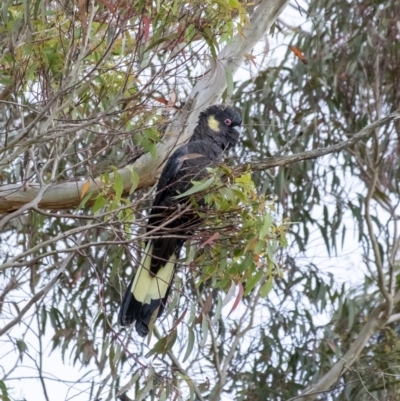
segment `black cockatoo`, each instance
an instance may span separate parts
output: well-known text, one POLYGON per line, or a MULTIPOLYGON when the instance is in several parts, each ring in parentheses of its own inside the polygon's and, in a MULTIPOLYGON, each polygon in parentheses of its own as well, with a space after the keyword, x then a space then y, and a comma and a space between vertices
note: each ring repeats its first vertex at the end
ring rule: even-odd
POLYGON ((237 144, 239 137, 242 120, 238 111, 228 106, 220 105, 215 105, 208 108, 200 114, 198 123, 191 138, 187 144, 180 147, 169 158, 162 172, 158 183, 156 196, 148 219, 147 232, 159 238, 146 241, 143 256, 135 276, 131 281, 126 290, 119 313, 119 324, 128 325, 134 322, 138 334, 143 337, 147 335, 149 330, 149 323, 153 314, 160 317, 164 310, 176 268, 176 263, 185 240, 192 231, 194 225, 199 219, 194 213, 186 210, 187 200, 175 198, 192 187, 191 180, 195 179, 199 180, 205 177, 205 167, 215 164, 225 152, 237 144))

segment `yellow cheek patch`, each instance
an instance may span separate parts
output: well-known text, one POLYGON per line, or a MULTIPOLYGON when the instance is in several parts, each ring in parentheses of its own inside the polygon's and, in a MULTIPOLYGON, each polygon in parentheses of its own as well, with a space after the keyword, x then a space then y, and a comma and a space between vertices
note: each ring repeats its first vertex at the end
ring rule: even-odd
POLYGON ((212 114, 208 119, 208 125, 211 130, 218 132, 219 130, 219 123, 212 114))

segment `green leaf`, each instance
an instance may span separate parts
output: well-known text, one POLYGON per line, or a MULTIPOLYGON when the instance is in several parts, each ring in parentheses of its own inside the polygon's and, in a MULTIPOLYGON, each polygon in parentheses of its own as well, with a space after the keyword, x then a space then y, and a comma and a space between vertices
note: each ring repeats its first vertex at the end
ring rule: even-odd
POLYGON ((141 401, 145 399, 145 398, 148 394, 153 388, 154 370, 150 365, 149 369, 149 373, 146 379, 146 383, 144 387, 138 392, 135 398, 135 401, 141 401))
POLYGON ((197 182, 193 182, 193 186, 188 190, 182 194, 179 195, 174 197, 174 199, 181 199, 179 198, 187 197, 196 193, 204 191, 210 187, 215 180, 215 178, 211 176, 208 180, 204 181, 197 182))
POLYGON ((112 359, 112 365, 115 367, 120 359, 121 354, 122 350, 121 344, 117 342, 116 344, 115 351, 114 355, 112 359))
POLYGON ((160 339, 155 345, 144 357, 148 358, 153 355, 160 354, 164 354, 172 348, 176 340, 177 336, 177 330, 173 329, 170 334, 160 339))
POLYGON ((120 199, 122 195, 123 191, 123 180, 121 174, 120 174, 115 166, 112 166, 113 171, 114 175, 114 179, 113 186, 115 193, 115 197, 118 199, 120 199))
POLYGON ((46 325, 47 321, 47 312, 44 306, 41 311, 41 330, 42 334, 45 334, 46 325))
POLYGON ((27 345, 26 344, 23 340, 17 340, 16 343, 18 349, 20 353, 25 353, 28 349, 27 345))
POLYGON ((139 176, 135 170, 132 169, 134 168, 129 167, 129 169, 131 172, 131 187, 129 192, 130 196, 136 189, 139 183, 139 176))
POLYGON ((218 295, 217 306, 215 312, 214 317, 213 315, 212 323, 213 325, 216 324, 219 319, 221 315, 223 305, 222 298, 218 293, 218 295))
POLYGON ((111 372, 111 376, 112 374, 113 378, 116 374, 116 370, 113 362, 115 355, 115 351, 114 344, 111 344, 109 354, 109 364, 111 372))
POLYGON ((350 299, 348 301, 348 330, 351 330, 355 320, 356 310, 356 306, 354 301, 350 299))
POLYGON ((191 326, 195 320, 196 318, 196 308, 195 303, 191 302, 190 305, 190 315, 187 322, 188 326, 191 326))
POLYGON ((259 283, 262 278, 264 273, 263 272, 262 270, 259 270, 256 274, 250 277, 246 282, 245 288, 244 295, 245 296, 249 295, 253 288, 259 283))
MULTIPOLYGON (((166 389, 164 388, 163 388, 158 400, 161 401, 166 401, 167 399, 168 394, 166 389)), ((162 387, 162 384, 161 385, 162 387)))
POLYGON ((263 298, 265 298, 269 293, 273 287, 273 278, 274 277, 270 276, 261 288, 260 292, 260 296, 263 298))
POLYGON ((184 357, 182 362, 184 363, 189 357, 193 349, 194 344, 195 336, 193 329, 189 327, 188 332, 188 343, 184 357))
POLYGON ((78 210, 83 208, 89 199, 91 199, 92 195, 92 193, 90 192, 85 195, 85 196, 81 201, 78 207, 77 208, 78 210))
POLYGON ((262 239, 269 234, 272 223, 272 216, 268 213, 264 216, 264 220, 262 230, 261 228, 259 238, 262 239))
POLYGON ((204 347, 207 341, 208 334, 209 330, 209 323, 207 317, 203 312, 202 315, 202 326, 201 326, 203 337, 199 344, 199 347, 204 347))
POLYGON ((133 374, 131 378, 123 387, 121 387, 117 394, 117 397, 125 393, 136 383, 140 376, 140 371, 137 371, 134 376, 133 374))
POLYGON ((149 331, 147 338, 147 343, 149 346, 153 332, 154 326, 158 315, 159 307, 155 310, 154 310, 152 314, 148 325, 149 331))
POLYGON ((0 380, 1 399, 3 401, 11 401, 10 397, 9 399, 7 388, 4 382, 5 381, 0 380))
POLYGON ((99 211, 105 206, 106 206, 108 202, 104 197, 103 195, 98 195, 92 208, 93 213, 97 213, 99 211))
POLYGON ((166 348, 167 342, 167 337, 164 337, 157 341, 157 342, 153 347, 145 356, 147 358, 157 354, 161 354, 163 353, 165 348, 166 348))
POLYGON ((187 43, 192 41, 192 40, 196 33, 195 26, 192 24, 191 24, 186 28, 185 32, 184 39, 187 43))

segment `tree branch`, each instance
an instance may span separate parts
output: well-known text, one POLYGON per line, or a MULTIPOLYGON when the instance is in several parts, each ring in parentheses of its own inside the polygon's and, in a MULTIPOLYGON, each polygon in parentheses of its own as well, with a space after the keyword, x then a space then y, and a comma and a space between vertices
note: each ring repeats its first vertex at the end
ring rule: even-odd
MULTIPOLYGON (((266 160, 250 163, 250 165, 253 171, 259 171, 279 166, 283 166, 304 160, 308 160, 317 158, 343 150, 366 138, 377 129, 388 123, 400 118, 400 111, 395 111, 389 115, 369 125, 353 136, 348 140, 344 141, 332 146, 303 152, 297 154, 286 156, 273 157, 266 160)), ((77 182, 66 182, 49 187, 43 195, 38 207, 45 209, 52 209, 57 210, 73 208, 77 206, 81 200, 80 194, 85 181, 77 182)), ((30 184, 28 188, 24 188, 22 184, 12 184, 1 187, 0 192, 0 213, 9 212, 18 208, 35 199, 38 193, 40 188, 39 184, 30 184)), ((153 168, 155 160, 151 160, 150 155, 144 155, 132 165, 119 170, 119 173, 123 180, 124 193, 128 194, 131 187, 131 172, 132 168, 139 174, 140 180, 137 188, 148 187, 156 182, 158 174, 163 162, 157 168, 153 168)), ((98 194, 102 186, 100 179, 90 180, 90 186, 87 193, 92 192, 94 198, 98 194)), ((158 149, 157 154, 161 155, 164 153, 158 149)), ((110 181, 113 181, 113 174, 110 174, 110 181)))
MULTIPOLYGON (((139 158, 132 166, 140 177, 139 188, 146 187, 154 184, 166 160, 176 147, 185 142, 190 136, 196 124, 200 111, 219 100, 227 85, 226 76, 235 74, 240 67, 245 57, 262 37, 268 31, 279 15, 288 4, 288 0, 262 0, 251 16, 249 25, 244 29, 244 34, 238 34, 220 53, 217 58, 212 64, 210 72, 200 79, 189 96, 183 109, 168 127, 162 143, 158 144, 156 157, 152 158, 150 154, 146 154, 139 158)), ((38 206, 43 209, 52 209, 57 210, 75 208, 81 201, 80 195, 85 181, 68 182, 54 185, 47 190, 38 206)), ((31 183, 29 188, 24 188, 22 184, 12 184, 4 186, 0 189, 0 213, 10 212, 17 209, 36 198, 39 186, 31 183)), ((125 193, 128 193, 131 186, 131 170, 126 167, 118 171, 123 180, 125 193)), ((102 184, 99 179, 89 180, 90 186, 87 193, 92 192, 94 198, 98 194, 102 184)), ((109 179, 113 180, 113 174, 109 179)))
POLYGON ((386 324, 390 324, 392 323, 400 320, 400 313, 396 313, 398 314, 393 314, 393 315, 388 318, 390 319, 388 319, 386 324))
MULTIPOLYGON (((16 217, 29 210, 38 206, 43 198, 44 195, 49 186, 47 185, 38 184, 39 186, 38 190, 36 191, 35 192, 33 199, 32 199, 28 202, 24 204, 18 209, 4 217, 0 220, 0 230, 11 220, 16 217)), ((0 201, 2 200, 2 196, 1 195, 2 191, 0 188, 0 201)))
MULTIPOLYGON (((55 286, 58 281, 60 276, 64 271, 71 260, 74 256, 76 252, 73 252, 66 256, 66 257, 62 262, 60 266, 52 280, 33 296, 22 309, 16 317, 2 328, 0 330, 0 337, 18 323, 20 322, 23 317, 30 309, 35 303, 43 297, 55 286)), ((82 233, 81 237, 78 241, 78 244, 80 244, 84 237, 84 233, 82 233)))
MULTIPOLYGON (((187 378, 191 378, 187 371, 183 368, 178 359, 176 358, 171 350, 170 350, 166 352, 173 364, 178 371, 187 378)), ((195 383, 191 380, 191 383, 193 387, 193 389, 199 401, 205 401, 200 390, 195 383)), ((162 337, 162 336, 157 328, 158 327, 154 327, 154 332, 158 340, 162 337)))
MULTIPOLYGON (((214 401, 220 400, 228 377, 228 372, 235 354, 238 348, 240 340, 253 328, 254 319, 257 306, 261 297, 261 289, 266 279, 265 275, 259 285, 257 293, 254 296, 250 305, 248 306, 249 314, 243 313, 238 323, 239 328, 243 327, 245 320, 249 319, 249 322, 242 330, 238 329, 234 336, 233 340, 229 347, 229 350, 222 362, 222 368, 219 369, 219 379, 211 391, 209 397, 210 401, 214 401)), ((216 343, 213 333, 212 327, 210 327, 213 343, 216 343)))
POLYGON ((378 276, 378 285, 379 289, 383 296, 385 300, 385 320, 387 320, 392 312, 393 306, 393 296, 389 293, 386 285, 386 281, 378 243, 375 235, 370 214, 370 202, 373 195, 375 191, 378 177, 377 169, 374 165, 373 170, 372 179, 369 185, 368 191, 367 195, 365 199, 365 218, 368 230, 369 235, 372 245, 373 252, 375 259, 375 264, 378 276))
POLYGON ((383 118, 376 121, 365 127, 349 139, 332 146, 323 148, 315 149, 288 156, 277 157, 273 157, 263 161, 251 163, 251 167, 253 171, 265 170, 272 167, 283 166, 300 161, 314 159, 343 150, 355 144, 361 140, 366 138, 370 135, 377 129, 390 122, 400 119, 400 110, 396 110, 396 111, 383 118))
POLYGON ((338 360, 332 367, 318 382, 307 387, 300 395, 302 396, 291 398, 300 401, 313 401, 321 392, 328 391, 335 384, 345 370, 351 366, 356 361, 370 339, 374 334, 384 326, 385 322, 381 315, 385 308, 385 302, 374 309, 360 333, 343 357, 338 360))

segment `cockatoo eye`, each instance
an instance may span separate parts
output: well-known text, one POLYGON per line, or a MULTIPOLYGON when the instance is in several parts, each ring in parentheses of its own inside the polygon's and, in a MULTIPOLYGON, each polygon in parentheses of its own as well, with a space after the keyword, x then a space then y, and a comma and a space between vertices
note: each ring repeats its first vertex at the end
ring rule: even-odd
POLYGON ((225 119, 224 122, 227 126, 230 126, 232 122, 230 119, 225 119))

